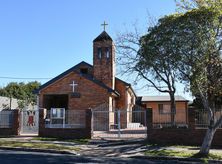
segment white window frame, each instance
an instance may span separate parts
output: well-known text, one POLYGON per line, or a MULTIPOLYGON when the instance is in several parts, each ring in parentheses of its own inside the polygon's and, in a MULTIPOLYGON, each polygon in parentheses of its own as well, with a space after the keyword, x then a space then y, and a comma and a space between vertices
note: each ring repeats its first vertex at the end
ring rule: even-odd
POLYGON ((56 120, 61 119, 62 121, 62 127, 65 128, 65 108, 51 108, 50 113, 50 125, 51 129, 53 127, 52 120, 54 119, 58 119, 56 120), (55 112, 57 114, 54 114, 54 110, 55 112), (54 116, 55 115, 57 116, 54 116))

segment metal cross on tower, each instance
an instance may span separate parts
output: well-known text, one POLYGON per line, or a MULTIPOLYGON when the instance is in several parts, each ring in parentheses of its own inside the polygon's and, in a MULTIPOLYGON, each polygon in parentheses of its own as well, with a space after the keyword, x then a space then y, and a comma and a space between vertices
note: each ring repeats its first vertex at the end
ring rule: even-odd
POLYGON ((74 82, 76 81, 73 81, 72 84, 69 85, 72 86, 73 94, 75 91, 75 86, 79 85, 74 82))
POLYGON ((104 23, 100 25, 105 27, 103 27, 105 32, 106 26, 108 26, 108 25, 104 20, 104 23))

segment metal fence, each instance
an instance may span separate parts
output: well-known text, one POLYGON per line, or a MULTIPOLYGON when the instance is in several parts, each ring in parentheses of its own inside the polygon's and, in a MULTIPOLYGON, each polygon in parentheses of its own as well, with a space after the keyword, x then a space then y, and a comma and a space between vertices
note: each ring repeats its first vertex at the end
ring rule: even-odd
POLYGON ((187 110, 185 109, 176 109, 176 112, 174 113, 163 113, 158 110, 153 110, 152 113, 152 124, 153 128, 167 128, 171 127, 184 128, 188 128, 188 117, 187 110))
POLYGON ((86 111, 84 110, 68 110, 64 108, 52 108, 52 109, 47 111, 47 116, 45 120, 45 127, 48 128, 85 128, 86 116, 86 111))
POLYGON ((146 111, 144 110, 135 110, 129 111, 123 110, 107 111, 109 110, 104 111, 94 110, 92 112, 92 122, 93 138, 146 138, 147 134, 146 115, 146 111))
POLYGON ((1 111, 0 112, 0 128, 11 128, 13 123, 14 112, 9 110, 3 110, 1 111))
MULTIPOLYGON (((195 127, 198 128, 208 128, 209 124, 209 120, 210 122, 209 118, 208 113, 206 110, 200 109, 198 110, 196 110, 195 115, 195 127)), ((219 110, 218 110, 214 112, 215 118, 217 121, 222 115, 222 109, 221 109, 219 110)), ((221 129, 222 127, 222 126, 220 127, 221 129)))
POLYGON ((38 135, 39 127, 39 111, 37 107, 36 107, 29 109, 27 108, 20 111, 20 135, 38 135))

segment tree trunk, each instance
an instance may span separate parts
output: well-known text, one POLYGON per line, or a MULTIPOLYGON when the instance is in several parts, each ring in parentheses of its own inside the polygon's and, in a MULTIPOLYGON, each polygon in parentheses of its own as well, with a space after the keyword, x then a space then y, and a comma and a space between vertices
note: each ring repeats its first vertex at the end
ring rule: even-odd
POLYGON ((171 125, 174 126, 175 126, 175 120, 176 108, 175 97, 173 93, 171 96, 170 94, 171 102, 171 125))
POLYGON ((213 138, 216 131, 216 129, 214 128, 208 128, 203 142, 199 152, 199 154, 205 156, 209 154, 210 149, 213 138))

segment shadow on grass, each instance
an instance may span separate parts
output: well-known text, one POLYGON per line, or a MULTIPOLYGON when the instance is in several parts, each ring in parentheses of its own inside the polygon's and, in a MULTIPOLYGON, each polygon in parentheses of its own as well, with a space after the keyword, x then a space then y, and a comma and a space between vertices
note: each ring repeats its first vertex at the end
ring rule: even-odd
POLYGON ((59 138, 55 138, 41 137, 36 137, 31 140, 46 141, 58 141, 71 142, 81 144, 88 144, 89 140, 90 139, 69 139, 59 138))

